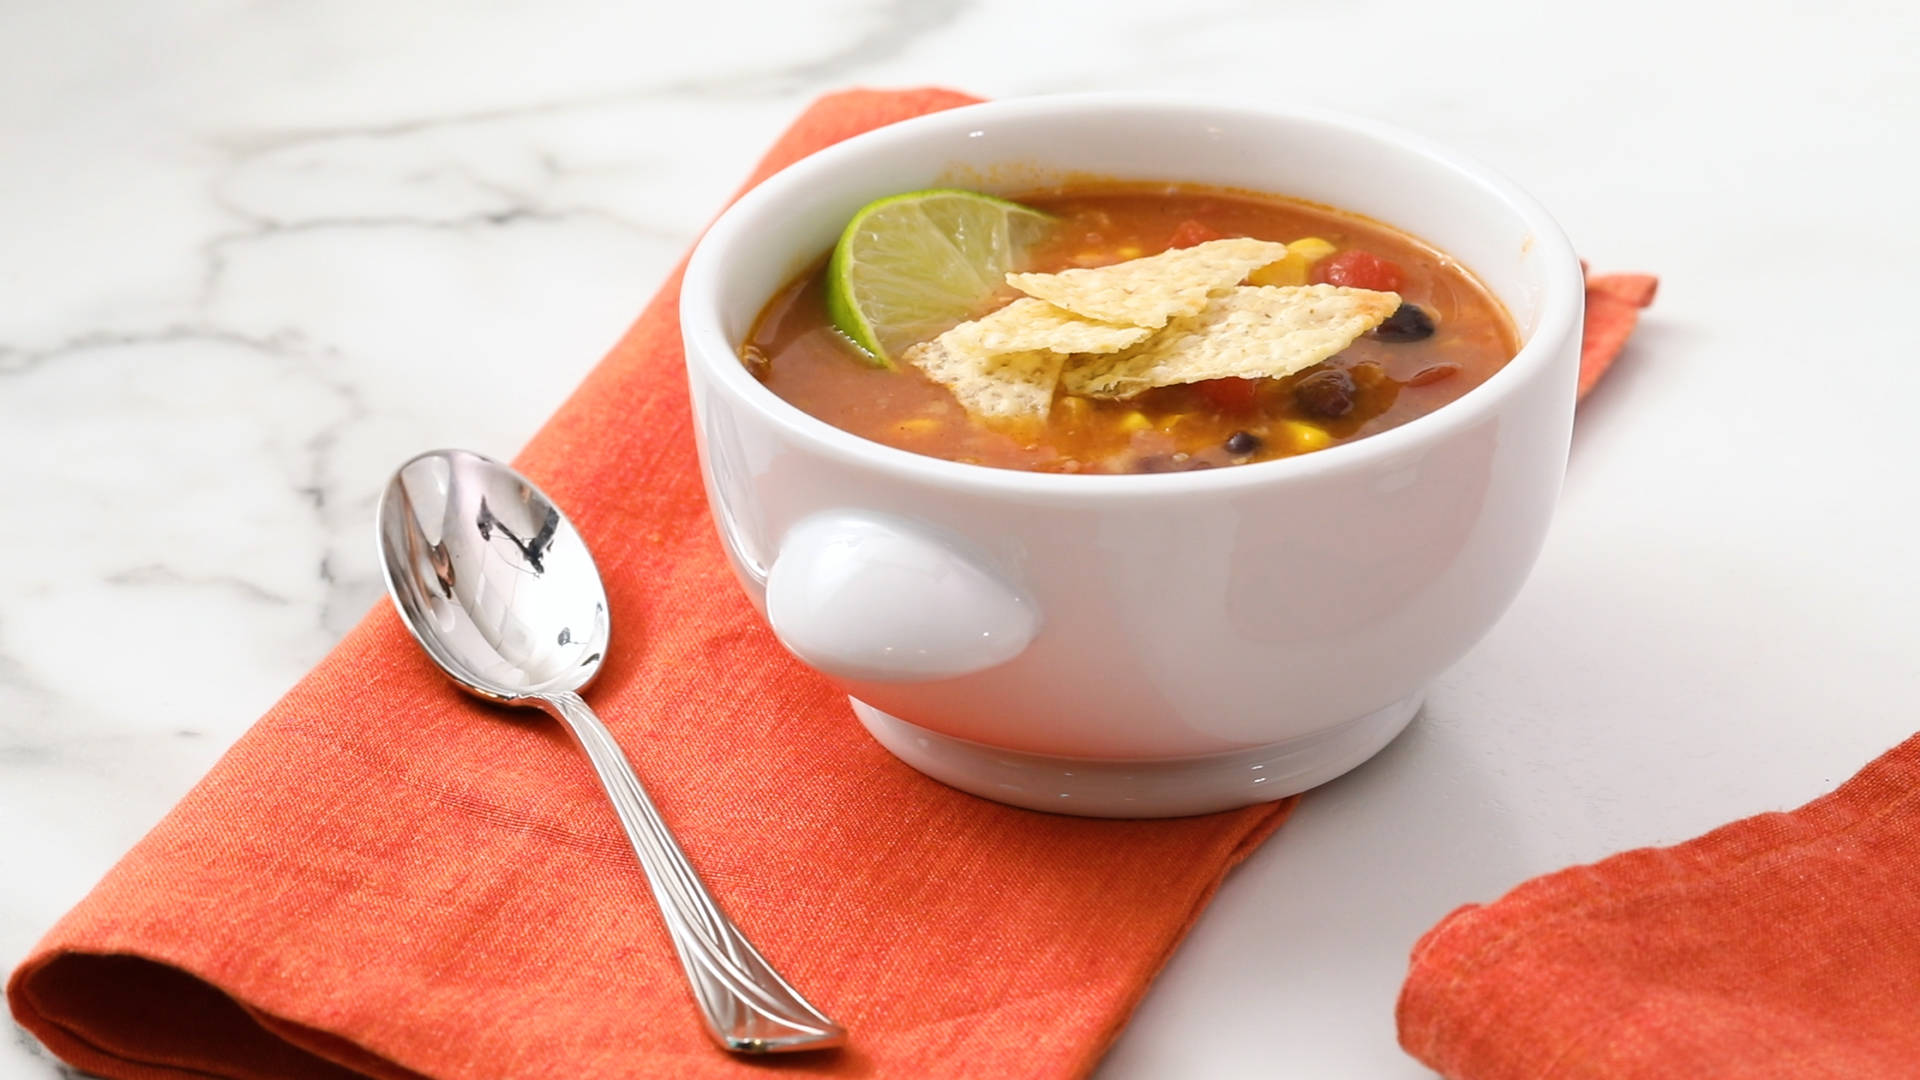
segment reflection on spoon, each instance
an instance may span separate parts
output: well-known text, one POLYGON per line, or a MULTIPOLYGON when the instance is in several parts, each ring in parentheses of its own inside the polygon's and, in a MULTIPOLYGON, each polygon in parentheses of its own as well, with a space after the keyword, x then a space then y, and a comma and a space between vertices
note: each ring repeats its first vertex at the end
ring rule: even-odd
POLYGON ((544 709, 562 721, 588 756, 620 817, 658 903, 711 1035, 726 1049, 747 1054, 842 1046, 845 1031, 811 1006, 773 970, 720 909, 671 835, 614 739, 578 694, 599 671, 611 629, 605 591, 592 557, 570 523, 537 488, 507 466, 471 452, 450 450, 425 453, 401 466, 387 486, 376 521, 386 583, 404 622, 425 651, 464 689, 489 701, 544 709))

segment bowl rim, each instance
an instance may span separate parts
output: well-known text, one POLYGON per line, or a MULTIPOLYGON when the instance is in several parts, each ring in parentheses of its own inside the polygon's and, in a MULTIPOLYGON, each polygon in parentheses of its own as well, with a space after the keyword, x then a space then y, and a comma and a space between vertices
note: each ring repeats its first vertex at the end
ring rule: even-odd
POLYGON ((848 138, 789 165, 746 192, 714 221, 688 258, 679 305, 687 365, 700 364, 715 386, 792 438, 835 460, 903 480, 981 495, 1036 501, 1102 502, 1182 491, 1218 495, 1403 461, 1407 453, 1485 421, 1544 368, 1562 361, 1561 343, 1577 333, 1584 308, 1584 282, 1579 262, 1564 231, 1539 202, 1501 174, 1417 133, 1370 119, 1315 107, 1240 102, 1199 96, 1104 92, 1010 98, 957 107, 901 121, 848 138), (725 267, 759 222, 792 196, 854 167, 867 155, 899 141, 961 139, 980 125, 1012 119, 1078 123, 1108 111, 1214 114, 1256 120, 1287 119, 1338 128, 1431 161, 1486 189, 1522 221, 1541 256, 1545 279, 1538 321, 1517 354, 1486 380, 1448 404, 1385 431, 1310 453, 1207 471, 1138 474, 1048 473, 957 462, 887 446, 836 427, 779 398, 746 370, 723 328, 717 297, 725 267))

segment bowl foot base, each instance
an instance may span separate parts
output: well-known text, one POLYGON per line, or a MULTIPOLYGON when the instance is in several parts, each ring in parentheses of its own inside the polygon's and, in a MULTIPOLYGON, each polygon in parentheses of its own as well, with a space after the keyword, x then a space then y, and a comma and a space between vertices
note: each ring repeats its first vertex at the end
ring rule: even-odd
POLYGON ((1079 816, 1121 818, 1171 817, 1215 812, 1276 800, 1320 785, 1358 766, 1391 742, 1410 722, 1424 697, 1422 692, 1328 730, 1293 739, 1230 753, 1166 761, 1116 761, 1046 756, 998 749, 924 729, 851 698, 858 719, 885 748, 913 768, 949 786, 988 799, 1025 808, 1079 816))

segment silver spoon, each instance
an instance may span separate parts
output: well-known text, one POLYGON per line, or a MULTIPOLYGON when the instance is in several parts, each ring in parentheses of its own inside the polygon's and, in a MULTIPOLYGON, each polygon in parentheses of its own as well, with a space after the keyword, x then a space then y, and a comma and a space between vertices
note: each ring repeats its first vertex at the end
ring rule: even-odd
POLYGON ((751 1054, 842 1046, 846 1032, 808 1003, 771 968, 720 909, 677 844, 612 736, 578 693, 596 676, 607 646, 611 626, 604 588, 591 555, 565 516, 529 481, 504 464, 464 450, 425 453, 404 464, 390 480, 378 509, 377 528, 386 584, 406 626, 432 659, 464 689, 488 701, 544 709, 562 722, 587 754, 635 849, 711 1035, 727 1050, 751 1054))

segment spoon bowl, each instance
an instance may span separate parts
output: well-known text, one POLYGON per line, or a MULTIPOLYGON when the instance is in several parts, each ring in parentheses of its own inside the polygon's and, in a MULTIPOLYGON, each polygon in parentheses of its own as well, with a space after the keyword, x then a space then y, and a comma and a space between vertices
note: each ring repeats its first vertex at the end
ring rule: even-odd
POLYGON ((709 893, 640 783, 619 744, 579 694, 599 672, 610 637, 610 614, 602 580, 585 543, 562 512, 535 485, 507 466, 468 451, 442 450, 419 455, 396 470, 379 504, 376 526, 386 584, 403 621, 424 650, 460 687, 494 703, 541 708, 561 721, 584 750, 610 799, 641 864, 710 1035, 727 1050, 748 1054, 833 1048, 845 1043, 845 1031, 802 998, 751 945, 709 893))
POLYGON ((553 691, 580 691, 598 674, 611 632, 605 591, 593 558, 571 523, 545 495, 511 469, 466 450, 445 450, 422 454, 400 467, 387 487, 377 516, 386 582, 410 632, 435 661, 458 683, 480 697, 514 705, 553 691))

